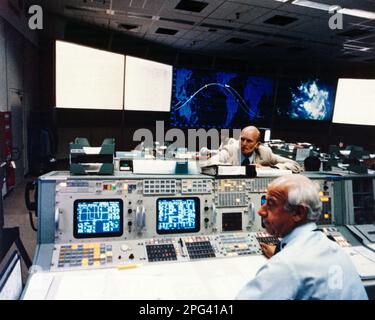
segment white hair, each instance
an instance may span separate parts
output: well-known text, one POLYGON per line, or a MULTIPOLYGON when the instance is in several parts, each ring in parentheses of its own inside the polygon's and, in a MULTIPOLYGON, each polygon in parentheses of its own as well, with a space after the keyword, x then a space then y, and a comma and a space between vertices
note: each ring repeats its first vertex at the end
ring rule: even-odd
POLYGON ((312 221, 316 221, 320 218, 322 205, 319 194, 319 185, 303 175, 294 174, 292 175, 288 175, 282 176, 274 180, 269 184, 268 188, 286 188, 287 192, 287 197, 285 205, 285 209, 289 211, 293 210, 297 206, 301 206, 307 208, 307 219, 312 221))

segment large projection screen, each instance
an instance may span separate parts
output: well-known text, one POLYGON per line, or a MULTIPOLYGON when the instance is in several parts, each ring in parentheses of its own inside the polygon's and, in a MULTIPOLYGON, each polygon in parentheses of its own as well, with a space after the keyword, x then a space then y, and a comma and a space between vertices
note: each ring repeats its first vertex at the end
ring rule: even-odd
POLYGON ((78 45, 60 41, 56 41, 56 107, 63 108, 97 109, 122 110, 123 106, 124 64, 124 56, 122 55, 78 45))
POLYGON ((125 110, 142 111, 155 111, 168 112, 170 111, 172 88, 172 66, 148 60, 127 56, 126 57, 125 80, 125 91, 124 102, 125 110))
POLYGON ((340 78, 338 82, 333 118, 332 122, 337 123, 360 125, 375 125, 375 79, 352 79, 340 78))

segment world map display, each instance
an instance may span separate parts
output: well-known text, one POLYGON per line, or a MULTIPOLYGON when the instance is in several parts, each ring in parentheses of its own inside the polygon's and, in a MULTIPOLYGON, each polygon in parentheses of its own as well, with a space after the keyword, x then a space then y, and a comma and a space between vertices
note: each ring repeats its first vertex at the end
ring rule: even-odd
POLYGON ((175 68, 174 75, 170 124, 174 127, 203 128, 240 128, 251 123, 253 120, 270 120, 272 116, 274 88, 273 79, 268 77, 254 76, 249 76, 231 72, 210 71, 182 68, 175 68))

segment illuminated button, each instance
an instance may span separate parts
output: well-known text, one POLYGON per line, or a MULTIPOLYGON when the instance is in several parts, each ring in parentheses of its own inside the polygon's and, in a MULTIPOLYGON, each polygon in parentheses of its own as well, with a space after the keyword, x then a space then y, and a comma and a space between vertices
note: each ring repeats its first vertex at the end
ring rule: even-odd
POLYGON ((324 219, 329 219, 330 217, 331 216, 327 213, 324 214, 324 219))
POLYGON ((100 256, 100 260, 102 260, 106 258, 106 256, 103 252, 100 256))
POLYGON ((100 266, 100 262, 98 261, 94 261, 93 265, 96 266, 94 267, 100 266))
POLYGON ((81 266, 86 267, 88 266, 88 260, 89 259, 86 258, 82 259, 81 264, 81 266))

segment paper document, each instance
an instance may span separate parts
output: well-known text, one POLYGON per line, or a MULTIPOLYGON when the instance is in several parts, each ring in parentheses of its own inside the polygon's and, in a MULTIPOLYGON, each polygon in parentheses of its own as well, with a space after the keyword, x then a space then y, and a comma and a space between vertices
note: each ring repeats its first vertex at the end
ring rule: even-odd
POLYGON ((269 168, 256 168, 258 178, 259 177, 276 177, 284 175, 292 174, 292 171, 290 170, 285 170, 269 168))
POLYGON ((241 166, 221 165, 211 165, 202 167, 201 168, 202 173, 205 174, 213 176, 245 176, 246 174, 246 168, 245 166, 241 166))
POLYGON ((83 147, 84 153, 87 154, 99 154, 101 149, 101 147, 83 147))

